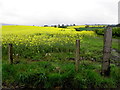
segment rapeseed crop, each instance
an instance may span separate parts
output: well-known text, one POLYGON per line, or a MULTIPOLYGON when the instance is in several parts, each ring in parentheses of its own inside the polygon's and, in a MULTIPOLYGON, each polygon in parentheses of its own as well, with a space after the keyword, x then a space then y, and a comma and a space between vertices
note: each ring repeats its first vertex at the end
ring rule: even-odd
POLYGON ((6 54, 7 54, 7 48, 8 44, 13 44, 14 48, 14 53, 17 54, 18 54, 23 57, 29 57, 33 58, 36 54, 36 56, 40 54, 40 53, 44 53, 45 54, 49 52, 62 52, 73 51, 74 49, 75 41, 76 39, 80 39, 82 43, 82 37, 86 36, 90 36, 94 37, 97 35, 92 31, 83 31, 79 32, 74 30, 76 29, 61 28, 47 27, 29 26, 3 26, 2 31, 2 41, 3 55, 6 54))

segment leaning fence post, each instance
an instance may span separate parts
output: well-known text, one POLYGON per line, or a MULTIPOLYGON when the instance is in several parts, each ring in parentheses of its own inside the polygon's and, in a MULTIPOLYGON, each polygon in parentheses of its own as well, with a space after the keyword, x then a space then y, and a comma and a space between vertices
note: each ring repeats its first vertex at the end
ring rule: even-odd
POLYGON ((79 62, 80 58, 80 40, 76 40, 76 52, 75 65, 75 70, 78 71, 79 62))
POLYGON ((8 44, 8 56, 10 64, 13 64, 13 48, 12 44, 8 44))
POLYGON ((104 43, 103 52, 103 56, 102 69, 102 73, 100 73, 104 76, 109 76, 110 74, 110 59, 111 53, 112 39, 112 27, 111 26, 107 26, 105 29, 104 34, 104 43))

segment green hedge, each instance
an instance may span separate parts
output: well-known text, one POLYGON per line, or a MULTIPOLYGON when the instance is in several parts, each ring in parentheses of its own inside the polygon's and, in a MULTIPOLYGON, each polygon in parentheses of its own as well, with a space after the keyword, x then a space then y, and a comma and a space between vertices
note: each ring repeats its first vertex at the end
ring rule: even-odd
MULTIPOLYGON (((116 27, 112 29, 112 35, 115 37, 120 37, 120 28, 116 27)), ((95 32, 99 35, 104 35, 104 30, 106 29, 96 29, 95 32)))

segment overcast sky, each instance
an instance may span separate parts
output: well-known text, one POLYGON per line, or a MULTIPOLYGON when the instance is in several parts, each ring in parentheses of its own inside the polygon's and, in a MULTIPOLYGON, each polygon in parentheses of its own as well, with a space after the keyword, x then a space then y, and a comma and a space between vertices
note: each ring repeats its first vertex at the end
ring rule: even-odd
POLYGON ((72 24, 74 23, 79 25, 82 24, 93 24, 97 23, 106 24, 117 24, 118 22, 118 1, 120 0, 0 0, 0 23, 14 24, 29 25, 40 25, 49 24, 47 25, 56 24, 72 24))

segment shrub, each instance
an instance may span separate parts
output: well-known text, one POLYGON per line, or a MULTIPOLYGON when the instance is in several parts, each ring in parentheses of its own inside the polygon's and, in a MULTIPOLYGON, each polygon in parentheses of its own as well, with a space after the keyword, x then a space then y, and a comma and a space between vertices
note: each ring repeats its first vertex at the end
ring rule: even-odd
MULTIPOLYGON (((115 26, 112 30, 112 33, 113 37, 120 37, 120 28, 116 27, 115 26)), ((96 29, 95 32, 99 35, 104 35, 104 29, 96 29)))

